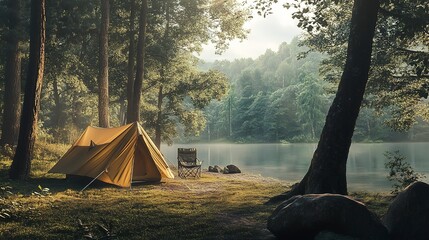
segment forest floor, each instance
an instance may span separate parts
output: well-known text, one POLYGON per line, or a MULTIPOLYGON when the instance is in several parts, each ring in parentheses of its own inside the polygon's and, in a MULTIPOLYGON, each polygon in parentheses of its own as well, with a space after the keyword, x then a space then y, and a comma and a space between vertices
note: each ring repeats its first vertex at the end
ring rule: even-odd
MULTIPOLYGON (((64 179, 64 175, 46 173, 59 157, 55 154, 46 155, 46 148, 53 148, 57 151, 58 147, 46 145, 37 157, 44 160, 34 160, 32 166, 32 178, 26 181, 11 181, 6 176, 11 161, 7 159, 0 160, 0 239, 82 239, 86 231, 78 225, 79 219, 87 228, 87 233, 91 232, 94 240, 106 236, 100 226, 104 226, 119 239, 272 239, 273 237, 266 228, 266 221, 276 205, 263 205, 269 198, 287 190, 291 184, 276 179, 247 174, 223 174, 203 172, 201 179, 168 179, 156 184, 134 186, 130 189, 119 188, 108 185, 94 185, 81 193, 82 184, 73 183, 64 179)), ((352 197, 364 203, 380 217, 384 214, 392 197, 387 194, 360 193, 351 193, 352 197)))

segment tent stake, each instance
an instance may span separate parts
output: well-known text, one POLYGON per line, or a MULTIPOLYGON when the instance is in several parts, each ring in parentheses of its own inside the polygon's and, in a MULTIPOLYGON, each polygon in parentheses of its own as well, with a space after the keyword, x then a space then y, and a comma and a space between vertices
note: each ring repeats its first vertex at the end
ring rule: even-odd
POLYGON ((107 169, 104 170, 95 178, 83 188, 80 192, 82 192, 96 180, 102 173, 106 172, 107 169))

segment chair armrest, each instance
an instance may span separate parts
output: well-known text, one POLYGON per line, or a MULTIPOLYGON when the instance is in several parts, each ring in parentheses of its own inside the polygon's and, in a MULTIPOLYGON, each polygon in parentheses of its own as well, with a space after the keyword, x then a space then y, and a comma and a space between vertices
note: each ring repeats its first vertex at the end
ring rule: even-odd
POLYGON ((196 162, 186 162, 179 159, 178 164, 185 167, 191 167, 200 166, 202 165, 202 161, 201 161, 197 159, 196 162))

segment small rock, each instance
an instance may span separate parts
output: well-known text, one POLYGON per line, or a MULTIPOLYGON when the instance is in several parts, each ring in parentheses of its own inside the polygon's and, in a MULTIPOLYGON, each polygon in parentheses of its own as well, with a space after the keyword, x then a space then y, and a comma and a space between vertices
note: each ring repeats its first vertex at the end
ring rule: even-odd
POLYGON ((319 234, 323 232, 330 232, 341 235, 350 239, 356 238, 367 240, 383 240, 388 239, 388 232, 376 215, 369 211, 365 205, 346 196, 334 194, 310 194, 308 195, 301 195, 293 197, 279 205, 268 220, 267 228, 276 236, 281 239, 292 239, 313 240, 319 234))
POLYGON ((211 172, 220 173, 222 172, 222 168, 217 165, 213 165, 215 166, 209 166, 208 171, 211 172))
POLYGON ((241 173, 241 171, 237 166, 233 165, 228 165, 224 168, 223 173, 226 174, 241 173))
POLYGON ((403 192, 399 193, 389 206, 388 210, 383 219, 383 222, 389 231, 392 240, 425 240, 429 239, 429 185, 422 182, 415 182, 407 187, 403 192))

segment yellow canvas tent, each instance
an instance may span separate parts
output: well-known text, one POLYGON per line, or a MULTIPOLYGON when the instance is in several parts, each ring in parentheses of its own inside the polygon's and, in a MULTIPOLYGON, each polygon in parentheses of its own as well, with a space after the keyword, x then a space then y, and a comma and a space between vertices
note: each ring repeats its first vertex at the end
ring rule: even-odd
POLYGON ((123 187, 129 187, 133 181, 159 181, 163 178, 175 178, 163 156, 139 123, 135 122, 127 125, 115 128, 99 128, 89 126, 80 137, 58 162, 49 172, 90 177, 101 181, 123 187))

